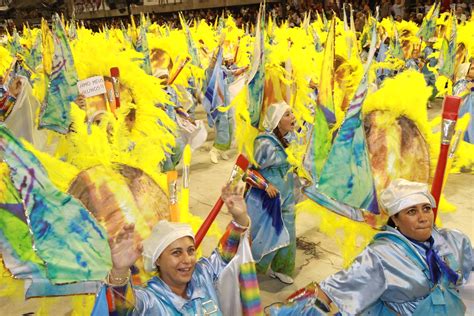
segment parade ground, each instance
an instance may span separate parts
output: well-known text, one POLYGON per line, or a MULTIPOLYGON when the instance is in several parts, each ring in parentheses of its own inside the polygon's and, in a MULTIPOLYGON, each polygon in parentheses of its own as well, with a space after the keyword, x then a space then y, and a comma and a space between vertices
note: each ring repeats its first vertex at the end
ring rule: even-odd
MULTIPOLYGON (((320 232, 318 218, 303 211, 296 216, 296 232, 298 240, 298 246, 296 259, 295 282, 291 285, 285 285, 277 280, 266 276, 259 276, 263 307, 267 306, 275 302, 284 301, 291 293, 313 281, 320 281, 329 275, 343 268, 343 260, 340 249, 333 239, 320 232)), ((205 218, 219 196, 220 190, 227 180, 230 173, 237 154, 234 149, 231 153, 231 159, 214 164, 210 162, 208 150, 213 142, 208 141, 204 146, 196 150, 193 154, 191 166, 190 191, 190 209, 193 214, 205 218)), ((443 226, 460 230, 474 240, 474 176, 470 174, 450 174, 444 191, 448 201, 457 207, 456 212, 439 214, 443 226)), ((25 301, 19 292, 16 297, 0 298, 0 315, 80 315, 84 314, 74 309, 70 297, 61 297, 49 299, 45 305, 44 299, 34 298, 25 301)), ((215 238, 205 238, 203 244, 203 255, 209 255, 219 241, 215 238)), ((231 217, 224 209, 216 219, 219 228, 223 232, 231 217)), ((428 112, 431 119, 441 111, 441 102, 436 102, 428 112)), ((472 308, 472 300, 467 305, 472 308)), ((181 175, 181 165, 178 170, 181 175)), ((473 313, 471 308, 468 313, 473 313)))

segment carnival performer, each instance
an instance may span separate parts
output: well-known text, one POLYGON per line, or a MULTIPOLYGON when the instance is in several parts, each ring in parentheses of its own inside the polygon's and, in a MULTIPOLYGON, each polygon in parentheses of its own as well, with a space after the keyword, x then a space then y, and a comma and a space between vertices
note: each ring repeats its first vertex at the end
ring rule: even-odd
POLYGON ((466 63, 462 64, 460 68, 460 72, 459 76, 461 79, 454 84, 453 89, 454 94, 463 98, 463 102, 459 111, 459 117, 463 117, 466 113, 470 113, 471 117, 468 127, 464 136, 464 140, 469 143, 474 144, 474 126, 473 122, 474 112, 474 58, 472 58, 470 63, 466 63))
POLYGON ((420 72, 420 65, 421 65, 419 57, 420 53, 419 48, 415 46, 413 49, 412 53, 410 58, 406 60, 405 64, 405 68, 410 69, 416 70, 416 71, 420 72))
MULTIPOLYGON (((234 110, 231 108, 223 112, 217 111, 215 122, 215 130, 216 134, 213 145, 210 151, 210 158, 211 162, 217 164, 219 159, 228 160, 229 158, 226 152, 230 149, 233 140, 233 136, 235 127, 234 110)), ((226 54, 223 58, 223 64, 221 68, 223 72, 224 82, 224 107, 229 106, 232 102, 229 90, 229 86, 241 75, 249 68, 247 67, 237 67, 234 63, 234 56, 231 54, 226 54)))
MULTIPOLYGON (((162 68, 157 70, 154 74, 156 78, 163 80, 164 88, 170 99, 170 104, 159 104, 158 106, 162 108, 171 119, 177 124, 177 116, 179 111, 183 111, 179 104, 178 99, 177 93, 173 87, 168 84, 169 74, 169 70, 166 68, 162 68)), ((180 134, 181 133, 175 133, 175 146, 171 150, 173 151, 170 153, 166 153, 166 159, 161 163, 161 167, 163 172, 174 170, 178 164, 183 154, 185 143, 180 134)))
POLYGON ((296 121, 289 105, 285 101, 269 105, 263 123, 266 131, 258 136, 255 141, 254 158, 257 164, 254 168, 266 179, 268 186, 265 191, 254 187, 250 189, 246 197, 248 211, 254 225, 251 229, 252 243, 252 252, 254 259, 257 263, 257 272, 262 273, 268 272, 270 277, 275 278, 286 284, 293 284, 292 276, 295 266, 296 245, 295 222, 295 216, 294 177, 293 173, 289 172, 290 168, 285 150, 294 136, 296 121))
MULTIPOLYGON (((381 63, 386 61, 388 49, 389 48, 388 41, 388 37, 385 35, 383 35, 383 38, 378 49, 376 57, 376 61, 381 63)), ((385 78, 390 77, 393 75, 391 69, 381 68, 376 70, 378 71, 376 73, 377 77, 377 85, 381 85, 385 78)))
POLYGON ((4 82, 3 76, 0 76, 0 122, 4 122, 8 116, 11 112, 16 101, 16 100, 20 93, 22 88, 22 82, 20 77, 15 78, 11 83, 4 82))
POLYGON ((396 179, 381 193, 380 200, 390 217, 382 232, 375 235, 373 240, 355 260, 349 268, 333 274, 317 285, 316 295, 319 301, 329 305, 332 301, 343 314, 384 315, 464 315, 465 307, 457 291, 458 287, 467 281, 473 266, 473 252, 470 241, 467 236, 458 231, 447 229, 439 229, 434 226, 434 217, 432 209, 436 202, 428 190, 427 184, 414 182, 403 179, 396 179))
POLYGON ((109 240, 111 250, 113 266, 109 274, 107 282, 112 289, 115 309, 118 314, 147 315, 222 315, 214 285, 220 274, 236 253, 240 242, 241 235, 248 227, 250 223, 242 193, 238 188, 232 188, 228 185, 222 189, 222 198, 233 218, 227 227, 227 231, 220 240, 219 245, 209 257, 196 260, 196 251, 193 232, 188 224, 161 221, 155 225, 151 234, 142 244, 137 245, 134 240, 134 228, 133 224, 125 226, 114 238, 109 240), (148 273, 156 272, 159 274, 148 281, 146 287, 130 286, 130 268, 141 255, 143 255, 144 267, 148 273), (134 301, 128 300, 132 296, 134 301))
POLYGON ((421 71, 424 76, 427 85, 433 87, 433 92, 430 100, 434 99, 438 92, 435 85, 436 81, 436 76, 432 69, 437 65, 438 61, 434 56, 434 50, 433 46, 436 41, 436 37, 432 37, 426 41, 426 45, 422 52, 422 57, 423 65, 421 71))

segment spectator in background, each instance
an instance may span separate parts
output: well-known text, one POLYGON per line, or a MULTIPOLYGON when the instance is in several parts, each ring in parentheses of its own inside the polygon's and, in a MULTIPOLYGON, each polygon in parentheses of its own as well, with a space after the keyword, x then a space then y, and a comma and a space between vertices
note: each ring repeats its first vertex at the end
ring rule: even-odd
POLYGON ((463 23, 465 22, 467 17, 466 16, 464 13, 464 10, 462 6, 460 6, 456 5, 455 14, 455 15, 457 19, 458 23, 463 23))
POLYGON ((405 14, 405 0, 395 0, 395 2, 392 6, 391 9, 391 13, 396 17, 397 21, 403 19, 405 14), (399 16, 400 18, 397 17, 399 16))
POLYGON ((382 0, 382 2, 380 6, 380 12, 381 18, 387 18, 390 14, 390 10, 391 8, 389 0, 382 0))
POLYGON ((457 0, 455 4, 457 9, 457 7, 461 7, 464 12, 468 7, 468 6, 465 1, 459 0, 457 0))
POLYGON ((366 22, 366 17, 363 12, 359 12, 361 11, 357 12, 355 22, 355 27, 357 32, 362 32, 363 30, 363 28, 366 22))
POLYGON ((421 25, 422 22, 424 17, 423 13, 417 13, 415 22, 419 25, 421 25))
POLYGON ((428 13, 430 9, 433 4, 433 0, 428 0, 425 4, 424 9, 425 7, 424 13, 426 14, 428 13))

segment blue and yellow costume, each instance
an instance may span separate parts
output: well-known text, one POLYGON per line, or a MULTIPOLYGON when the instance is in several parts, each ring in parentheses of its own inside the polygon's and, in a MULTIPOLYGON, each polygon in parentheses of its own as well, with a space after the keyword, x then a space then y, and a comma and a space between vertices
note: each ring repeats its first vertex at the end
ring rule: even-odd
POLYGON ((473 263, 473 255, 471 245, 468 237, 457 231, 445 229, 433 229, 432 234, 433 241, 432 247, 439 257, 443 258, 451 269, 458 274, 458 279, 454 282, 443 272, 437 285, 427 274, 429 268, 426 262, 426 251, 423 246, 409 240, 394 228, 386 226, 385 231, 375 236, 371 244, 357 257, 349 268, 332 275, 319 284, 321 288, 339 308, 342 312, 350 314, 377 315, 417 315, 424 311, 440 308, 445 314, 458 315, 457 311, 462 311, 464 307, 455 289, 468 279, 473 263), (438 301, 435 296, 425 300, 437 287, 446 293, 450 298, 438 296, 438 301))
POLYGON ((466 79, 462 79, 455 83, 453 88, 454 94, 463 98, 463 102, 459 111, 459 118, 463 117, 466 113, 470 113, 471 117, 468 127, 464 135, 464 141, 474 144, 474 125, 473 121, 474 113, 474 88, 469 89, 468 87, 469 81, 466 79))
POLYGON ((112 305, 115 309, 114 314, 120 315, 222 315, 221 309, 219 305, 218 297, 214 285, 220 274, 237 252, 242 234, 246 229, 232 221, 228 226, 226 232, 221 239, 218 246, 209 257, 203 257, 197 262, 191 279, 186 288, 186 299, 174 293, 165 282, 158 277, 154 277, 148 281, 146 287, 132 286, 129 283, 124 286, 111 286, 113 295, 113 300, 112 305))
POLYGON ((424 75, 425 79, 427 85, 433 87, 432 99, 436 96, 438 92, 435 85, 436 81, 436 76, 430 68, 432 68, 436 66, 438 62, 436 58, 434 57, 433 56, 434 50, 431 46, 426 46, 423 50, 422 52, 422 56, 425 61, 425 62, 421 70, 422 74, 424 75))
MULTIPOLYGON (((267 132, 260 135, 256 138, 254 156, 255 160, 258 165, 258 170, 265 179, 279 190, 279 196, 274 199, 270 199, 265 191, 255 188, 251 188, 246 197, 248 212, 253 224, 251 228, 252 244, 252 253, 257 263, 257 272, 266 272, 270 264, 273 271, 282 273, 291 276, 294 270, 295 264, 296 243, 295 222, 295 214, 294 181, 293 174, 288 172, 290 168, 284 146, 278 139, 274 133, 267 132), (275 207, 266 207, 270 200, 278 199, 279 204, 275 207)), ((292 137, 290 132, 287 137, 292 137)))
MULTIPOLYGON (((161 163, 163 172, 174 170, 178 164, 183 154, 184 148, 186 144, 179 133, 178 131, 175 137, 175 146, 171 150, 173 151, 170 153, 166 153, 166 159, 161 163)), ((176 111, 175 107, 179 106, 177 94, 175 90, 171 86, 166 86, 165 90, 170 98, 170 104, 164 104, 164 110, 167 114, 173 121, 177 123, 176 111)))

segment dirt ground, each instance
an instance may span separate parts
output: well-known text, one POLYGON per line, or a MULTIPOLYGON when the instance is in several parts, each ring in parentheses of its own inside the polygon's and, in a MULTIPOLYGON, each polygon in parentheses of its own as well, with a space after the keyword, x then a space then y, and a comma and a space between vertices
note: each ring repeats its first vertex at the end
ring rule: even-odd
MULTIPOLYGON (((286 286, 278 281, 265 276, 259 277, 263 305, 266 306, 278 301, 283 301, 288 295, 312 281, 319 281, 342 268, 342 256, 337 244, 330 238, 319 231, 319 224, 315 216, 303 212, 298 215, 296 222, 297 237, 303 237, 307 244, 304 248, 312 247, 314 251, 297 250, 295 284, 286 286)), ((209 143, 206 148, 202 148, 194 152, 191 166, 190 203, 191 212, 204 218, 212 207, 218 196, 221 188, 230 173, 235 155, 228 161, 223 161, 216 165, 210 163, 208 153, 209 143)), ((457 207, 457 212, 439 215, 444 227, 459 229, 465 233, 474 241, 474 176, 467 174, 453 174, 449 176, 445 190, 447 200, 457 207)), ((45 300, 41 299, 32 299, 24 301, 20 292, 13 297, 0 297, 0 315, 88 315, 88 313, 79 299, 73 307, 73 299, 69 297, 63 297, 45 300)), ((209 254, 216 245, 218 240, 211 238, 206 238, 203 243, 204 255, 209 254)), ((223 212, 217 218, 217 222, 222 232, 230 219, 230 215, 223 212)), ((436 103, 434 108, 429 111, 430 118, 440 113, 440 105, 436 103)))

